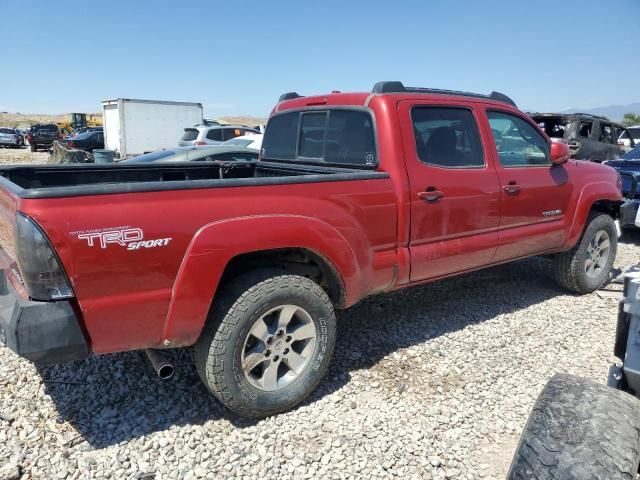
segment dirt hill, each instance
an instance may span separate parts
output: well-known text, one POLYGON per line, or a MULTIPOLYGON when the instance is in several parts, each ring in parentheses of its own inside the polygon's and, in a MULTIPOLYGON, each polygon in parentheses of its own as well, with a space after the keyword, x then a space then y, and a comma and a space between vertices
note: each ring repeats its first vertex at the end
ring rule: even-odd
MULTIPOLYGON (((36 123, 56 123, 70 120, 70 114, 34 114, 0 112, 0 127, 15 127, 24 128, 36 123)), ((250 126, 266 123, 266 118, 246 116, 225 116, 217 119, 222 123, 237 123, 250 126)), ((95 113, 96 116, 101 117, 101 113, 95 113)))

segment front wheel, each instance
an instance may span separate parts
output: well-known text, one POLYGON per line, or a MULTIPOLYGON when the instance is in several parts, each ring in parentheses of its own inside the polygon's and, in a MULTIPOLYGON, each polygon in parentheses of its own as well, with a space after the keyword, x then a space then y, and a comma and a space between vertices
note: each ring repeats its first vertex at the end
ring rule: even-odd
POLYGON ((333 354, 336 338, 336 322, 331 300, 318 284, 302 276, 284 275, 276 271, 259 271, 243 275, 230 283, 215 302, 208 322, 195 348, 196 365, 201 378, 210 391, 227 407, 240 415, 250 417, 264 417, 288 410, 303 400, 314 390, 325 374, 333 354))
POLYGON ((606 214, 595 212, 588 216, 585 229, 579 241, 570 251, 557 254, 553 256, 554 268, 554 275, 558 283, 566 289, 577 293, 584 294, 592 292, 599 288, 607 279, 615 260, 617 249, 617 230, 613 218, 606 214))

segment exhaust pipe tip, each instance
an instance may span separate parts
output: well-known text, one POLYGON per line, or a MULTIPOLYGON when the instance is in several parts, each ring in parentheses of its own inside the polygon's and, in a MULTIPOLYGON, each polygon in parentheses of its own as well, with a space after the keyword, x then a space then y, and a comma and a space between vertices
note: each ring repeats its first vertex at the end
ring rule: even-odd
POLYGON ((167 380, 171 378, 174 374, 175 369, 173 365, 169 364, 165 364, 160 367, 156 372, 159 377, 163 380, 167 380))
POLYGON ((145 352, 152 366, 159 378, 163 380, 168 380, 174 375, 175 369, 172 363, 168 360, 163 352, 158 350, 150 349, 146 349, 145 352))

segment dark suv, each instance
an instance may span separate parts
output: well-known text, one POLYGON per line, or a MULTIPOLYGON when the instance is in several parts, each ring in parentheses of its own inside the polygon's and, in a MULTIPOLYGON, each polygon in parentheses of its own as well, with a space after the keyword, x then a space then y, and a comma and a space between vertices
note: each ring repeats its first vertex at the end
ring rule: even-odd
POLYGON ((634 143, 625 127, 604 117, 581 113, 567 114, 543 113, 536 113, 530 115, 552 140, 567 143, 570 148, 572 158, 599 162, 616 159, 627 151, 623 145, 618 143, 618 139, 626 132, 633 148, 634 143))
POLYGON ((27 136, 31 151, 34 152, 41 148, 50 149, 54 141, 60 139, 61 135, 57 125, 53 124, 36 124, 32 125, 27 136))

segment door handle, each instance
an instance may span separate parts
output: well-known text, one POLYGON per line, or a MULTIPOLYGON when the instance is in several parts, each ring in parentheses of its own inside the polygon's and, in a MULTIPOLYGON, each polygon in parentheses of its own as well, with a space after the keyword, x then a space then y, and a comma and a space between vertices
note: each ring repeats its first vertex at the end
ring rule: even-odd
POLYGON ((418 193, 418 198, 421 200, 429 202, 435 202, 441 199, 444 195, 443 191, 439 191, 434 189, 427 189, 427 191, 421 192, 418 193))
POLYGON ((513 195, 519 193, 521 189, 520 185, 519 185, 514 181, 510 181, 507 185, 503 186, 503 191, 509 194, 513 195))

